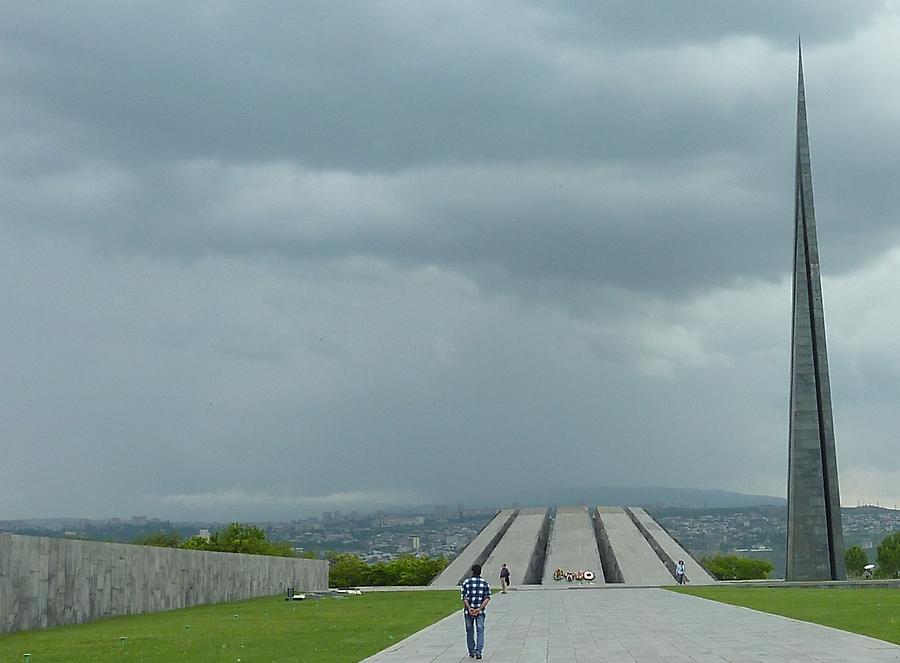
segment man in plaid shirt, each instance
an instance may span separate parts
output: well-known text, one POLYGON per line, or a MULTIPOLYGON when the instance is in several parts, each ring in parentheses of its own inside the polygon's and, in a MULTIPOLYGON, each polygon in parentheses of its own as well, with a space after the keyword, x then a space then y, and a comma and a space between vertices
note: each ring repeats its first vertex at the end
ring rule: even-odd
POLYGON ((464 605, 464 613, 469 657, 478 659, 482 659, 482 654, 484 642, 484 631, 485 609, 491 598, 490 586, 481 576, 481 565, 476 564, 472 566, 472 577, 466 578, 461 584, 461 595, 464 605), (477 641, 474 637, 477 633, 477 641))

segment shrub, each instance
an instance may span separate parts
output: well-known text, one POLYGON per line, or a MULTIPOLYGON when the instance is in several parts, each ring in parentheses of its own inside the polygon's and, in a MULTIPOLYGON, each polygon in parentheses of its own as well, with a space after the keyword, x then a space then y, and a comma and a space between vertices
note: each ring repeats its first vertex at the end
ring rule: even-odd
POLYGON ((765 579, 774 568, 772 564, 765 560, 747 558, 735 555, 717 555, 709 557, 701 557, 700 564, 718 580, 742 580, 765 579))
POLYGON ((845 550, 844 557, 847 574, 852 577, 859 577, 863 575, 865 566, 869 563, 867 555, 864 549, 857 545, 855 545, 845 550))
POLYGON ((900 577, 900 532, 895 532, 883 539, 877 550, 878 576, 885 578, 895 578, 900 577))
POLYGON ((329 576, 329 586, 339 588, 368 585, 368 566, 365 561, 355 554, 349 553, 342 553, 338 554, 330 554, 328 558, 330 563, 329 576))
POLYGON ((368 564, 354 553, 331 553, 327 556, 330 562, 329 585, 333 587, 376 586, 390 586, 394 585, 411 586, 425 586, 448 565, 448 561, 442 557, 431 558, 427 557, 418 558, 412 555, 404 555, 391 561, 368 564))
POLYGON ((153 533, 138 537, 131 542, 135 545, 147 545, 159 547, 168 547, 170 548, 179 547, 182 542, 182 536, 177 532, 166 532, 160 531, 153 533))
POLYGON ((253 554, 288 557, 293 557, 295 553, 289 543, 269 541, 264 531, 258 527, 234 522, 212 534, 209 541, 197 536, 192 537, 181 543, 180 547, 186 549, 253 554))

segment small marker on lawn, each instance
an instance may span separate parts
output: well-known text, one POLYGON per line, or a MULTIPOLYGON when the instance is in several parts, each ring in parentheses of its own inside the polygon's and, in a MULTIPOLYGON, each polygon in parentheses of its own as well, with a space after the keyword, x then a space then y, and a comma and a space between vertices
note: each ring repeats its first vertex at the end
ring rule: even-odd
POLYGON ((24 663, 29 663, 31 658, 31 654, 29 653, 24 653, 23 655, 23 659, 24 663))
POLYGON ((120 636, 120 642, 123 650, 125 650, 127 643, 128 638, 126 636, 122 636, 121 638, 120 636))

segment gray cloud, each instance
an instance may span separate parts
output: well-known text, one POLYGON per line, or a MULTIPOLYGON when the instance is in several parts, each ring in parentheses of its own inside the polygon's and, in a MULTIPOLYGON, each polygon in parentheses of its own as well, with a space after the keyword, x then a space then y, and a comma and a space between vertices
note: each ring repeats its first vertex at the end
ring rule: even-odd
MULTIPOLYGON (((617 43, 624 48, 666 46, 672 44, 708 43, 733 37, 758 36, 791 49, 796 43, 798 34, 802 33, 806 42, 827 43, 842 40, 873 23, 889 4, 880 0, 856 3, 852 7, 837 1, 819 2, 804 0, 787 3, 770 0, 755 3, 723 2, 704 0, 682 5, 641 0, 637 2, 618 1, 598 3, 582 1, 560 3, 555 14, 560 24, 559 38, 570 40, 577 36, 585 40, 617 43)), ((541 8, 543 3, 529 3, 535 9, 541 8)))
POLYGON ((0 272, 6 323, 0 330, 1 513, 8 515, 122 515, 123 510, 175 517, 279 517, 350 504, 363 508, 406 502, 467 502, 460 483, 475 461, 509 470, 479 493, 478 501, 552 499, 552 485, 696 485, 783 494, 785 477, 796 32, 803 31, 813 157, 843 487, 848 500, 900 474, 892 450, 897 367, 890 286, 896 279, 898 193, 892 183, 898 137, 897 5, 890 3, 693 4, 689 7, 634 3, 507 4, 301 4, 93 5, 74 11, 37 4, 8 6, 0 35, 0 272))
MULTIPOLYGON (((491 6, 464 2, 451 9, 380 2, 354 6, 290 3, 169 5, 164 12, 141 5, 97 4, 71 12, 38 4, 15 8, 19 20, 7 26, 5 80, 12 93, 10 104, 42 129, 49 121, 60 132, 75 130, 86 147, 129 160, 152 158, 295 159, 320 168, 396 169, 410 163, 556 157, 594 161, 605 157, 670 156, 755 144, 768 126, 742 109, 737 131, 735 109, 698 101, 724 85, 755 105, 760 101, 756 87, 791 78, 786 64, 794 55, 797 27, 809 25, 808 47, 834 39, 846 40, 877 19, 880 4, 774 3, 694 3, 688 8, 647 3, 574 4, 550 10, 505 3, 491 6), (762 74, 747 86, 747 68, 762 74)), ((769 91, 762 98, 787 100, 769 91)))

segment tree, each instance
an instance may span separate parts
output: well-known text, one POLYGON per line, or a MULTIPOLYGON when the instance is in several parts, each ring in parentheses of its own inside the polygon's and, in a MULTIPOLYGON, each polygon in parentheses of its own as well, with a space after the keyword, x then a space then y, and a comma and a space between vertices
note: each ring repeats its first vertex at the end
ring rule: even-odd
POLYGON ((449 563, 447 559, 443 557, 428 557, 416 558, 411 555, 398 560, 400 564, 398 584, 400 585, 423 586, 429 584, 449 563))
POLYGON ((260 527, 233 522, 222 529, 215 532, 210 538, 210 549, 223 552, 231 552, 253 554, 267 554, 266 550, 269 544, 266 534, 260 527))
POLYGON ((380 562, 370 565, 353 553, 331 553, 326 554, 330 563, 329 586, 341 588, 364 586, 425 586, 448 565, 448 561, 443 557, 430 558, 426 557, 418 558, 410 554, 404 555, 388 562, 380 562))
POLYGON ((135 545, 147 545, 151 546, 172 548, 179 547, 182 542, 182 538, 180 534, 176 532, 166 532, 160 531, 135 538, 132 542, 135 545))
POLYGON ((189 549, 289 557, 294 556, 293 548, 287 542, 275 542, 269 541, 266 534, 261 528, 251 525, 234 522, 211 535, 209 542, 197 535, 184 541, 180 547, 189 549))
POLYGON ((701 557, 700 562, 703 567, 719 580, 739 580, 766 579, 774 568, 772 564, 766 560, 745 558, 735 555, 718 555, 710 557, 701 557))
POLYGON ((181 549, 198 550, 211 550, 209 542, 205 538, 198 536, 193 536, 183 541, 179 546, 181 549))
POLYGON ((895 532, 883 539, 877 550, 878 576, 886 578, 895 578, 900 577, 900 532, 895 532))
POLYGON ((867 553, 859 545, 854 545, 847 549, 844 554, 845 565, 848 575, 855 577, 859 577, 863 575, 865 569, 864 568, 868 563, 867 553))
POLYGON ((339 588, 369 585, 369 566, 358 555, 351 553, 329 554, 330 567, 329 574, 329 586, 339 588))

